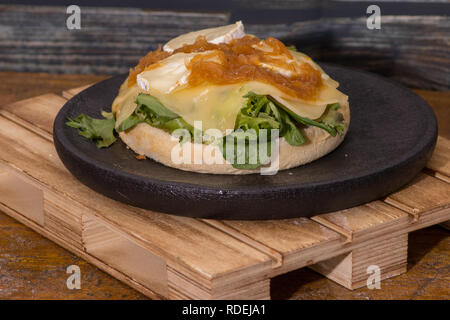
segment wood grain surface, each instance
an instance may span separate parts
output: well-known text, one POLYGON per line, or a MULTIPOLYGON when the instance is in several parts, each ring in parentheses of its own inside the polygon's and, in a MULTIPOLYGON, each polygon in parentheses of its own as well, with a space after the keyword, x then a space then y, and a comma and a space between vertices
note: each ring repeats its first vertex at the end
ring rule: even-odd
MULTIPOLYGON (((105 299, 128 299, 143 298, 142 296, 104 273, 1 213, 0 220, 0 298, 27 298, 40 299, 44 298, 67 299, 75 298, 90 299, 94 298, 105 299), (65 285, 67 277, 65 270, 71 263, 80 266, 82 273, 82 290, 68 290, 65 285)), ((275 278, 272 282, 272 298, 315 299, 329 298, 336 299, 424 298, 449 299, 449 254, 450 242, 447 230, 437 227, 426 229, 411 233, 409 239, 410 245, 408 273, 382 282, 382 290, 359 289, 352 292, 341 287, 309 270, 303 269, 275 278)), ((65 75, 55 76, 0 72, 0 99, 9 96, 12 100, 20 100, 27 97, 28 91, 16 87, 19 82, 22 88, 32 87, 41 78, 54 79, 34 95, 54 92, 60 94, 61 90, 90 83, 103 78, 102 76, 71 76, 65 75), (11 80, 12 85, 8 87, 6 79, 11 80)), ((246 232, 261 235, 257 227, 249 229, 246 225, 235 223, 228 226, 238 228, 246 232)), ((295 243, 286 242, 286 248, 279 249, 296 252, 295 243)), ((439 97, 440 93, 428 93, 435 98, 435 104, 441 106, 439 97)), ((367 230, 373 230, 372 225, 381 222, 373 221, 367 230)), ((177 218, 178 224, 182 225, 184 218, 177 218)), ((438 118, 441 119, 441 112, 435 108, 438 118)), ((443 94, 444 108, 448 105, 443 94)), ((403 201, 400 194, 398 201, 403 201)), ((44 129, 48 124, 42 123, 44 129)), ((27 106, 20 106, 21 110, 27 106)), ((291 235, 294 239, 296 235, 291 235)))
MULTIPOLYGON (((66 26, 66 7, 62 1, 43 1, 53 6, 0 5, 0 70, 61 73, 124 74, 138 62, 139 58, 159 44, 185 32, 231 23, 240 19, 244 22, 247 32, 264 38, 270 36, 277 37, 289 44, 293 44, 316 60, 337 63, 371 71, 397 80, 407 85, 425 89, 449 90, 450 76, 450 53, 448 49, 450 30, 450 3, 446 1, 407 1, 377 2, 381 10, 381 29, 369 30, 366 25, 368 1, 295 1, 291 0, 199 1, 146 1, 120 2, 80 1, 81 11, 81 30, 68 30, 66 26)), ((22 3, 34 4, 33 0, 22 3)))

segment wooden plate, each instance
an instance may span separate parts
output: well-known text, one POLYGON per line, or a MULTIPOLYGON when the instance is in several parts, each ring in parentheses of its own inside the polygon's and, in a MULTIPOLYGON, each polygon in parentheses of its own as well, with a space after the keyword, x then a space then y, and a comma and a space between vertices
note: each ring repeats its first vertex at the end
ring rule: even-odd
POLYGON ((345 141, 335 151, 309 164, 280 172, 273 176, 251 175, 237 176, 202 174, 183 171, 164 166, 150 159, 143 161, 136 160, 135 155, 121 140, 108 149, 97 149, 95 144, 83 138, 73 129, 65 125, 66 117, 74 117, 83 113, 100 118, 100 109, 108 110, 125 76, 118 76, 99 83, 85 90, 68 101, 56 117, 54 125, 54 141, 57 152, 68 170, 82 182, 94 190, 116 200, 140 207, 156 211, 192 217, 220 219, 274 219, 307 216, 348 208, 386 196, 408 182, 424 167, 434 148, 437 136, 437 126, 435 117, 431 109, 420 97, 396 83, 376 75, 331 65, 324 64, 325 71, 341 83, 340 90, 349 96, 352 121, 345 141))

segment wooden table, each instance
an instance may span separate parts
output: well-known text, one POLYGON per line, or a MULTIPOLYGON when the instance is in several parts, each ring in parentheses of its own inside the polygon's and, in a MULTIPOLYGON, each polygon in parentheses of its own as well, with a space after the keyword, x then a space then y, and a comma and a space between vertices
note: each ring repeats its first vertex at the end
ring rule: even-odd
MULTIPOLYGON (((26 227, 0 212, 0 299, 145 299, 144 296, 26 227), (80 290, 68 290, 66 284, 67 277, 66 268, 71 265, 79 265, 82 275, 80 290)), ((381 285, 381 290, 370 290, 366 288, 350 291, 306 268, 301 269, 275 278, 272 282, 271 294, 273 299, 450 299, 450 239, 448 230, 436 226, 411 233, 409 237, 408 272, 395 278, 384 280, 381 285)), ((106 78, 106 76, 82 75, 58 75, 27 73, 0 72, 0 105, 50 92, 59 93, 63 90, 88 84, 106 78)), ((437 92, 416 90, 434 109, 438 118, 440 135, 450 139, 450 92, 437 92)))

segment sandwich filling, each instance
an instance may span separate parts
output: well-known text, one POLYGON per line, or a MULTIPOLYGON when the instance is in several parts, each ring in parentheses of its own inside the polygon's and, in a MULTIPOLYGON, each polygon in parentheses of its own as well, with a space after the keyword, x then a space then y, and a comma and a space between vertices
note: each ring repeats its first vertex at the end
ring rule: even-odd
MULTIPOLYGON (((171 133, 177 129, 184 129, 194 136, 194 122, 201 120, 203 130, 216 129, 222 133, 221 137, 214 142, 223 150, 230 140, 226 137, 237 137, 244 133, 256 133, 244 136, 247 142, 256 141, 258 145, 267 144, 269 140, 260 141, 257 134, 260 129, 279 129, 279 135, 292 145, 299 146, 307 142, 302 132, 305 127, 312 126, 318 127, 332 136, 345 133, 346 127, 343 116, 339 111, 341 105, 346 104, 348 98, 337 89, 338 83, 330 78, 325 72, 306 55, 288 48, 277 39, 269 38, 263 40, 251 35, 245 35, 242 30, 231 37, 221 36, 222 42, 211 40, 199 33, 195 39, 177 47, 172 46, 170 50, 163 50, 160 45, 157 50, 149 52, 130 72, 112 106, 112 114, 105 120, 92 119, 84 114, 66 124, 79 129, 80 134, 97 141, 99 147, 107 146, 113 139, 108 135, 107 144, 102 137, 102 130, 95 131, 91 128, 100 126, 98 121, 108 121, 108 129, 113 124, 114 130, 118 132, 128 131, 141 122, 171 133)), ((264 161, 260 158, 256 164, 243 163, 238 164, 233 161, 237 155, 226 156, 224 151, 224 156, 235 168, 246 169, 257 169, 264 161)), ((202 143, 212 143, 206 136, 202 143)))

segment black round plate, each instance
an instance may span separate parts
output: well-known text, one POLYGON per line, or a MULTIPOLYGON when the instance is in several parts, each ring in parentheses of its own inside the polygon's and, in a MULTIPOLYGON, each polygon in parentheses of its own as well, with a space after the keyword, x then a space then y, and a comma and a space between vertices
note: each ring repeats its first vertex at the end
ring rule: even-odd
POLYGON ((100 118, 100 109, 109 110, 112 103, 125 76, 117 76, 90 87, 68 101, 56 117, 54 125, 54 143, 59 156, 69 171, 83 183, 96 191, 116 200, 147 209, 184 216, 219 219, 275 219, 308 216, 348 208, 383 197, 407 183, 424 167, 434 148, 437 136, 437 126, 435 117, 430 107, 419 97, 407 89, 391 81, 375 75, 346 68, 324 64, 324 68, 330 76, 340 82, 340 90, 349 96, 351 112, 351 125, 344 142, 333 152, 309 164, 268 176, 256 174, 248 175, 219 175, 192 173, 168 167, 149 159, 142 161, 136 160, 134 153, 120 140, 108 149, 97 149, 95 144, 78 135, 77 131, 64 125, 67 117, 75 117, 81 113, 100 118))

